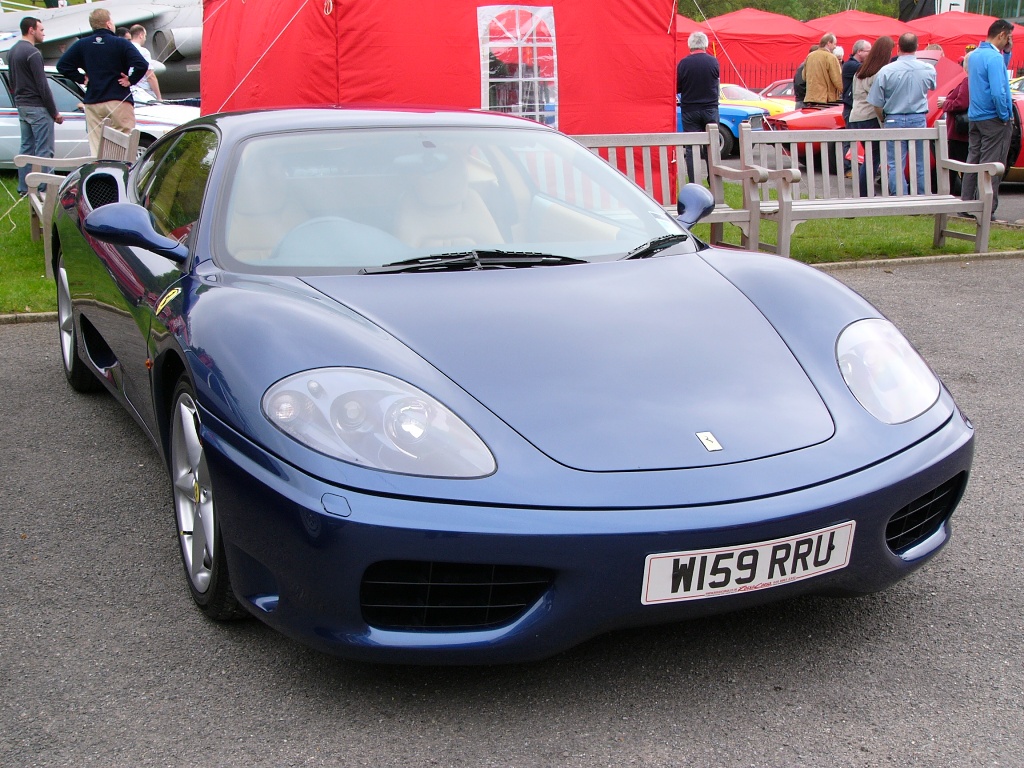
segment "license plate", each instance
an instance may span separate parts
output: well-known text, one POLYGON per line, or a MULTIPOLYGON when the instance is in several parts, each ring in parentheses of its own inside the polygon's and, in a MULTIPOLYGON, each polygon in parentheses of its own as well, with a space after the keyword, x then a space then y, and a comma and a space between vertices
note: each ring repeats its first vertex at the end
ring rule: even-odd
POLYGON ((854 536, 855 520, 795 536, 741 546, 648 555, 646 559, 641 601, 646 605, 722 596, 767 589, 817 576, 844 568, 848 565, 854 536))

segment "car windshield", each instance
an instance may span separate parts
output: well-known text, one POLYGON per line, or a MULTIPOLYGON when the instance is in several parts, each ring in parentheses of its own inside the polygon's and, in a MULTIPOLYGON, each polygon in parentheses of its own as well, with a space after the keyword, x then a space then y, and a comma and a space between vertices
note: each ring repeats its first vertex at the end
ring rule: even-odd
POLYGON ((783 83, 774 86, 764 92, 763 95, 766 98, 775 98, 781 96, 792 96, 794 90, 792 81, 783 83))
POLYGON ((537 129, 387 128, 295 132, 258 136, 245 141, 236 155, 227 195, 219 210, 214 257, 226 267, 247 272, 325 273, 373 271, 382 266, 430 257, 489 252, 485 263, 519 266, 617 259, 663 235, 685 232, 678 222, 605 161, 561 134, 537 129))
POLYGON ((759 94, 737 85, 723 85, 721 88, 721 98, 740 101, 760 101, 763 97, 759 94))

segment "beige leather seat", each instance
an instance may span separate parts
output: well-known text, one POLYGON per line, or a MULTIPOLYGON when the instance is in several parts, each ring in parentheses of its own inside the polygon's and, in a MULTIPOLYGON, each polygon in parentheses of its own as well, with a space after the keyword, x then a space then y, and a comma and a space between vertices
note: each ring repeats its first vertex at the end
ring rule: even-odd
POLYGON ((395 227, 395 235, 406 244, 416 248, 449 249, 470 248, 503 243, 503 238, 495 221, 480 195, 470 186, 466 159, 461 156, 452 156, 441 169, 416 176, 401 201, 395 227))
POLYGON ((277 164, 251 158, 240 170, 232 191, 230 207, 227 213, 226 244, 229 253, 238 260, 248 262, 260 261, 267 258, 284 235, 308 217, 294 205, 289 181, 277 164))

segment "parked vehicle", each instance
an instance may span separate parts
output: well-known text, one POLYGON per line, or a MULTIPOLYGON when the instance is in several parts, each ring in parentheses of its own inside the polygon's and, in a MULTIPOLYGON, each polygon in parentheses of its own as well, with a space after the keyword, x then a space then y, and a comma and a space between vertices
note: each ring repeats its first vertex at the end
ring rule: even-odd
POLYGON ((771 115, 775 115, 793 110, 793 100, 779 100, 772 98, 767 98, 742 86, 731 84, 722 84, 720 88, 720 104, 761 108, 771 115))
MULTIPOLYGON (((417 663, 496 663, 543 658, 615 628, 674 622, 806 594, 855 595, 884 589, 917 569, 944 546, 971 467, 974 433, 949 393, 900 332, 864 299, 827 275, 789 259, 708 247, 616 170, 575 141, 543 125, 492 113, 305 108, 207 116, 167 133, 134 164, 92 162, 71 173, 59 191, 55 245, 60 360, 74 390, 107 389, 140 424, 169 468, 174 509, 168 513, 191 599, 217 621, 251 615, 311 646, 357 659, 417 663)), ((685 186, 687 220, 695 221, 715 203, 706 188, 685 186)))
POLYGON ((792 78, 776 80, 760 91, 760 93, 763 98, 775 100, 784 100, 790 102, 795 102, 795 90, 794 83, 792 78))
MULTIPOLYGON (((84 111, 80 105, 85 93, 78 84, 57 72, 55 68, 46 67, 48 82, 58 110, 63 115, 63 123, 55 126, 55 157, 85 157, 90 155, 84 111)), ((200 116, 197 107, 157 101, 143 92, 141 96, 135 94, 137 127, 140 131, 140 147, 146 147, 173 127, 200 116)), ((13 158, 20 153, 21 138, 18 114, 12 98, 7 67, 0 67, 0 168, 14 169, 13 158)))
MULTIPOLYGON (((719 135, 720 153, 723 158, 735 154, 738 150, 739 125, 748 121, 752 130, 762 130, 764 126, 764 121, 767 114, 766 110, 756 107, 719 103, 719 135)), ((683 132, 681 110, 677 105, 677 132, 683 132)))

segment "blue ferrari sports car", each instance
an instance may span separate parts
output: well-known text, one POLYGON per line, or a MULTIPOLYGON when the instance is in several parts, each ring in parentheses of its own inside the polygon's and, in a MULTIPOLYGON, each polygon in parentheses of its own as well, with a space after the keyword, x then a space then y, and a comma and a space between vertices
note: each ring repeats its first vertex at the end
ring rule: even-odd
MULTIPOLYGON (((154 443, 169 470, 174 522, 188 589, 197 607, 215 621, 252 615, 303 643, 350 658, 407 663, 492 663, 541 659, 615 628, 675 622, 806 594, 855 595, 884 589, 925 563, 944 545, 972 463, 973 429, 943 385, 900 332, 864 299, 819 271, 777 256, 711 248, 604 161, 556 130, 518 118, 484 113, 413 110, 304 109, 204 116, 155 142, 132 166, 102 161, 78 168, 60 187, 54 229, 60 344, 66 379, 79 392, 103 387, 122 403, 154 443)), ((700 189, 686 188, 688 223, 703 214, 700 189)))

